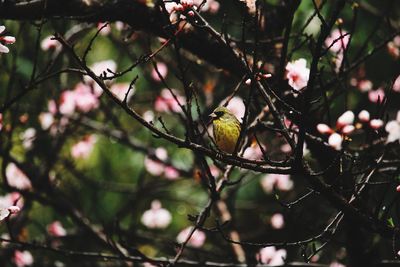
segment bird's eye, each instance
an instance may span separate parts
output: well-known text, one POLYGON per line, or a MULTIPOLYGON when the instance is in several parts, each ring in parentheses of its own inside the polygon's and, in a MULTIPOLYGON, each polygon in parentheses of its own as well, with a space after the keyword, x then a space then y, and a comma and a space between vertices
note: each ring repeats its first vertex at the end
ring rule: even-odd
POLYGON ((214 113, 218 116, 216 117, 220 117, 223 116, 223 112, 222 111, 218 111, 214 113))

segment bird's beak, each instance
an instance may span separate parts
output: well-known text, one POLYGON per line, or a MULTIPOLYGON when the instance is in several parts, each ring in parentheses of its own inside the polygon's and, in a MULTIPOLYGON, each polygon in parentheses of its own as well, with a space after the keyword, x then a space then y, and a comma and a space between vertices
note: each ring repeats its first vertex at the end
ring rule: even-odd
POLYGON ((214 113, 212 113, 208 116, 212 119, 213 119, 217 117, 218 116, 214 113))

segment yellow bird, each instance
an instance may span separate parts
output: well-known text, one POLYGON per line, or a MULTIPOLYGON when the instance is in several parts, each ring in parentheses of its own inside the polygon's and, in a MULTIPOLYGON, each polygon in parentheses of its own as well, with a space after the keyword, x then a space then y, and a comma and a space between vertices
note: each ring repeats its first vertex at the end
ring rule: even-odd
POLYGON ((241 129, 241 125, 239 121, 232 112, 225 107, 218 107, 209 115, 212 119, 213 127, 213 133, 216 144, 220 150, 230 154, 234 152, 240 133, 241 129))

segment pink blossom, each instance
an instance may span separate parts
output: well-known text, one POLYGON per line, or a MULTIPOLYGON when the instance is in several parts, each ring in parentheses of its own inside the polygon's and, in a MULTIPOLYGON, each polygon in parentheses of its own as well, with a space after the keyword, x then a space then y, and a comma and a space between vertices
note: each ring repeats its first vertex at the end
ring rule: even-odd
POLYGON ((125 23, 121 21, 116 21, 114 24, 116 29, 119 31, 122 31, 125 27, 125 23))
POLYGON ((287 143, 283 144, 280 148, 280 150, 284 153, 291 153, 292 151, 292 150, 291 146, 287 143))
MULTIPOLYGON (((110 72, 115 72, 117 68, 117 65, 114 60, 103 60, 105 61, 100 61, 93 64, 90 68, 97 76, 104 76, 104 73, 109 73, 108 70, 112 71, 110 72)), ((91 81, 91 78, 87 76, 84 76, 84 80, 87 81, 85 80, 91 81)))
MULTIPOLYGON (((243 154, 243 158, 249 159, 252 160, 258 160, 263 158, 263 154, 259 146, 256 142, 251 145, 252 146, 247 147, 243 154)), ((264 146, 263 149, 265 149, 264 146)))
POLYGON ((393 87, 393 91, 400 93, 400 75, 399 75, 394 82, 393 87))
POLYGON ((368 111, 366 110, 362 110, 358 115, 358 119, 362 122, 369 122, 370 119, 370 115, 368 111))
POLYGON ((270 221, 272 228, 277 229, 281 229, 283 228, 285 224, 283 215, 279 213, 277 213, 273 215, 272 216, 270 220, 270 221))
POLYGON ((0 132, 3 126, 3 115, 4 114, 0 113, 0 132))
POLYGON ((10 212, 8 208, 6 207, 4 207, 0 206, 0 222, 4 220, 10 216, 10 212))
POLYGON ((171 166, 166 166, 164 170, 164 174, 167 179, 171 180, 175 180, 180 177, 179 171, 173 167, 171 166))
POLYGON ((179 113, 177 112, 182 112, 182 110, 179 104, 184 105, 185 101, 186 103, 186 98, 182 96, 181 97, 177 91, 172 89, 173 95, 168 89, 163 89, 160 94, 161 95, 156 98, 155 105, 155 110, 158 112, 174 112, 179 113), (173 93, 176 97, 176 99, 174 98, 173 93))
MULTIPOLYGON (((100 61, 93 64, 90 68, 97 76, 108 77, 110 76, 110 72, 107 70, 109 70, 113 73, 115 73, 117 68, 117 64, 112 60, 103 60, 105 61, 100 61)), ((94 95, 98 97, 102 95, 103 91, 103 90, 98 84, 94 82, 91 77, 87 76, 82 77, 84 78, 85 83, 93 86, 93 90, 94 95)))
POLYGON ((309 79, 310 69, 306 67, 307 63, 307 62, 305 58, 301 58, 293 62, 289 62, 286 66, 286 80, 287 78, 289 84, 294 90, 298 91, 303 88, 307 85, 309 79))
POLYGON ((328 125, 324 124, 318 124, 317 127, 318 132, 322 134, 329 134, 333 133, 333 131, 328 125))
POLYGON ((162 163, 158 161, 150 159, 149 157, 145 157, 144 161, 144 165, 148 173, 149 172, 151 175, 156 176, 160 176, 163 174, 165 167, 166 166, 162 163))
POLYGON ((285 249, 280 249, 278 250, 273 246, 269 247, 267 247, 260 249, 258 257, 260 262, 264 264, 267 264, 273 266, 278 266, 283 265, 286 263, 284 261, 287 255, 287 253, 285 249))
POLYGON ((20 210, 20 207, 13 205, 14 206, 9 206, 8 209, 10 213, 10 214, 14 214, 20 212, 21 208, 20 210))
POLYGON ((367 92, 371 90, 372 90, 373 86, 373 83, 369 80, 362 80, 358 82, 358 87, 361 92, 367 92))
MULTIPOLYGON (((241 123, 245 112, 245 106, 243 102, 243 99, 237 96, 236 96, 231 99, 226 107, 228 109, 237 117, 237 118, 241 123)), ((227 101, 224 101, 226 100, 222 101, 220 105, 221 105, 227 101)))
POLYGON ((109 34, 110 34, 111 30, 111 27, 109 23, 105 22, 101 22, 97 23, 97 30, 100 30, 101 28, 100 35, 105 36, 109 34))
POLYGON ((374 103, 378 103, 378 101, 382 102, 385 96, 385 93, 383 89, 381 88, 376 89, 378 90, 372 90, 368 92, 368 97, 370 101, 374 103))
POLYGON ((51 114, 55 115, 56 114, 58 110, 56 102, 53 100, 49 100, 48 103, 48 110, 51 114))
POLYGON ((160 75, 161 76, 164 80, 165 79, 168 73, 168 68, 166 64, 162 62, 158 62, 156 63, 157 69, 155 68, 153 68, 151 72, 151 76, 155 81, 160 82, 162 82, 161 81, 160 75), (159 74, 157 73, 157 70, 158 70, 159 74))
POLYGON ((151 204, 151 209, 145 211, 142 216, 141 219, 142 224, 151 229, 163 229, 165 228, 171 223, 172 217, 169 211, 161 207, 161 202, 157 200, 153 200, 151 204))
POLYGON ((97 96, 93 93, 91 87, 83 83, 78 83, 75 87, 73 92, 74 94, 72 98, 73 98, 75 102, 76 108, 85 113, 90 111, 98 107, 99 105, 99 100, 97 96))
POLYGON ((341 133, 345 135, 348 135, 352 133, 355 129, 356 128, 352 125, 346 125, 341 129, 341 133))
POLYGON ((10 215, 18 213, 20 211, 20 207, 16 206, 14 206, 4 207, 0 206, 0 221, 1 221, 9 217, 10 215))
POLYGON ((28 190, 32 188, 32 185, 30 181, 26 175, 13 163, 9 163, 6 168, 6 175, 8 183, 11 187, 14 187, 21 190, 28 190))
POLYGON ((182 5, 178 4, 175 2, 165 2, 165 8, 168 13, 171 14, 176 11, 179 11, 183 9, 182 5))
POLYGON ((214 165, 212 165, 209 167, 210 169, 211 174, 214 178, 219 177, 220 173, 221 173, 219 168, 214 165))
POLYGON ((75 95, 76 97, 75 92, 74 92, 70 90, 66 90, 61 93, 60 100, 59 110, 61 114, 66 115, 72 115, 75 111, 76 106, 75 95))
POLYGON ((398 111, 396 120, 393 120, 388 122, 385 127, 386 132, 388 132, 387 143, 398 141, 400 141, 400 111, 398 111))
POLYGON ((62 237, 67 235, 67 233, 65 229, 61 223, 60 221, 54 221, 54 222, 48 225, 47 227, 47 231, 51 236, 58 237, 62 237))
POLYGON ((338 262, 333 262, 328 266, 331 267, 346 267, 346 266, 338 262))
POLYGON ((340 150, 342 147, 342 142, 343 140, 341 135, 337 133, 334 133, 330 135, 328 139, 328 144, 333 148, 337 150, 340 150))
POLYGON ((54 121, 54 117, 52 113, 48 112, 41 112, 39 116, 39 121, 43 130, 47 130, 53 125, 54 121))
POLYGON ((34 140, 35 140, 36 136, 36 129, 32 128, 27 128, 25 131, 20 134, 20 138, 22 142, 22 146, 26 149, 28 150, 32 148, 34 140))
POLYGON ((0 207, 7 208, 11 206, 18 206, 21 210, 23 206, 23 200, 21 196, 18 192, 13 192, 0 197, 0 207))
POLYGON ((388 42, 387 45, 387 50, 390 55, 394 58, 397 59, 400 55, 400 50, 398 46, 393 42, 388 42))
POLYGON ((218 1, 214 0, 209 0, 208 2, 207 0, 208 7, 209 5, 208 11, 212 14, 213 14, 217 13, 220 7, 220 5, 218 1))
MULTIPOLYGON (((399 184, 396 188, 396 191, 399 192, 400 192, 400 186, 399 184)), ((399 252, 400 252, 400 251, 399 250, 399 252)), ((400 255, 399 254, 399 256, 400 256, 400 255)))
MULTIPOLYGON (((121 101, 125 100, 125 96, 128 91, 130 84, 128 83, 115 83, 110 87, 110 91, 114 94, 115 94, 117 98, 121 101)), ((132 87, 129 92, 128 96, 127 97, 127 101, 128 103, 134 94, 136 88, 132 87)))
POLYGON ((147 111, 145 111, 142 116, 145 121, 150 122, 154 120, 154 115, 153 111, 149 110, 147 111))
MULTIPOLYGON (((164 173, 165 167, 165 165, 161 162, 152 159, 146 156, 144 160, 144 166, 149 173, 155 176, 159 176, 164 173)), ((166 149, 162 147, 158 147, 154 152, 154 153, 158 159, 162 160, 166 160, 168 157, 168 153, 166 149)))
MULTIPOLYGON (((202 231, 196 229, 196 230, 193 234, 188 242, 188 245, 193 247, 198 248, 202 247, 205 242, 206 238, 206 234, 202 231)), ((184 243, 193 229, 193 227, 188 227, 184 229, 178 234, 178 235, 176 239, 178 243, 184 243)))
POLYGON ((5 26, 0 26, 0 53, 7 53, 9 52, 9 48, 4 45, 11 44, 15 43, 16 40, 15 37, 11 36, 5 36, 1 35, 5 30, 6 29, 5 26))
POLYGON ((159 147, 155 149, 155 154, 159 159, 163 160, 167 160, 168 157, 168 153, 166 149, 162 147, 159 147))
POLYGON ((330 36, 325 40, 325 46, 329 48, 331 52, 337 53, 344 50, 347 46, 349 42, 350 36, 347 32, 343 30, 336 29, 332 31, 330 36))
POLYGON ((28 251, 22 251, 16 250, 14 254, 13 260, 14 262, 17 267, 23 267, 32 265, 34 261, 32 254, 28 251))
MULTIPOLYGON (((201 11, 205 12, 209 12, 209 13, 213 14, 217 13, 220 7, 220 5, 218 1, 214 0, 207 0, 203 6, 201 7, 201 11)), ((205 1, 201 0, 193 0, 194 5, 197 7, 198 7, 205 1)))
MULTIPOLYGON (((146 156, 144 161, 144 165, 147 171, 154 176, 159 176, 164 175, 167 179, 171 180, 175 180, 180 177, 179 171, 175 168, 171 166, 166 166, 164 163, 157 160, 154 160, 147 156, 146 156)), ((167 160, 168 156, 167 152, 164 148, 160 147, 155 150, 155 155, 159 160, 163 161, 167 160)))
POLYGON ((338 128, 341 128, 347 125, 353 124, 355 117, 354 113, 351 111, 349 110, 345 112, 338 118, 336 123, 338 128))
POLYGON ((370 122, 370 127, 374 129, 378 129, 382 127, 384 124, 384 122, 380 119, 372 119, 370 122))
POLYGON ((260 182, 263 189, 266 193, 270 193, 273 191, 274 187, 279 190, 282 191, 288 191, 292 189, 293 187, 293 181, 291 180, 289 175, 279 174, 266 174, 265 176, 261 178, 260 182))
POLYGON ((97 139, 95 135, 90 135, 88 136, 87 136, 82 140, 72 146, 71 150, 71 154, 73 158, 78 159, 87 159, 90 155, 94 147, 95 142, 96 144, 97 139))
POLYGON ((19 193, 15 192, 2 196, 0 196, 0 221, 1 221, 13 214, 17 213, 21 210, 23 203, 23 202, 19 193))
POLYGON ((59 50, 61 48, 61 44, 56 40, 52 38, 54 38, 54 36, 48 36, 42 40, 41 44, 41 48, 43 51, 52 50, 59 50))

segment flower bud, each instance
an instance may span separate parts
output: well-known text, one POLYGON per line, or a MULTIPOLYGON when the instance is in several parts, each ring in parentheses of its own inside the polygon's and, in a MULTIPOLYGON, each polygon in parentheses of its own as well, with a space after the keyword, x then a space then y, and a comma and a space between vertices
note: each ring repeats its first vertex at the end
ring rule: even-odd
POLYGON ((333 131, 328 125, 324 124, 318 124, 317 127, 318 132, 322 134, 329 134, 333 133, 333 131))
POLYGON ((374 119, 370 121, 370 127, 374 129, 378 129, 382 127, 384 123, 381 119, 374 119))
POLYGON ((358 115, 358 119, 362 122, 369 122, 370 119, 370 115, 368 111, 364 110, 362 110, 358 115))
POLYGON ((342 128, 343 126, 353 124, 355 116, 353 112, 351 111, 345 111, 337 120, 337 124, 338 128, 342 128))
POLYGON ((333 148, 337 150, 340 150, 342 146, 342 142, 343 140, 341 135, 337 133, 332 133, 334 134, 331 134, 328 140, 328 144, 333 148))

